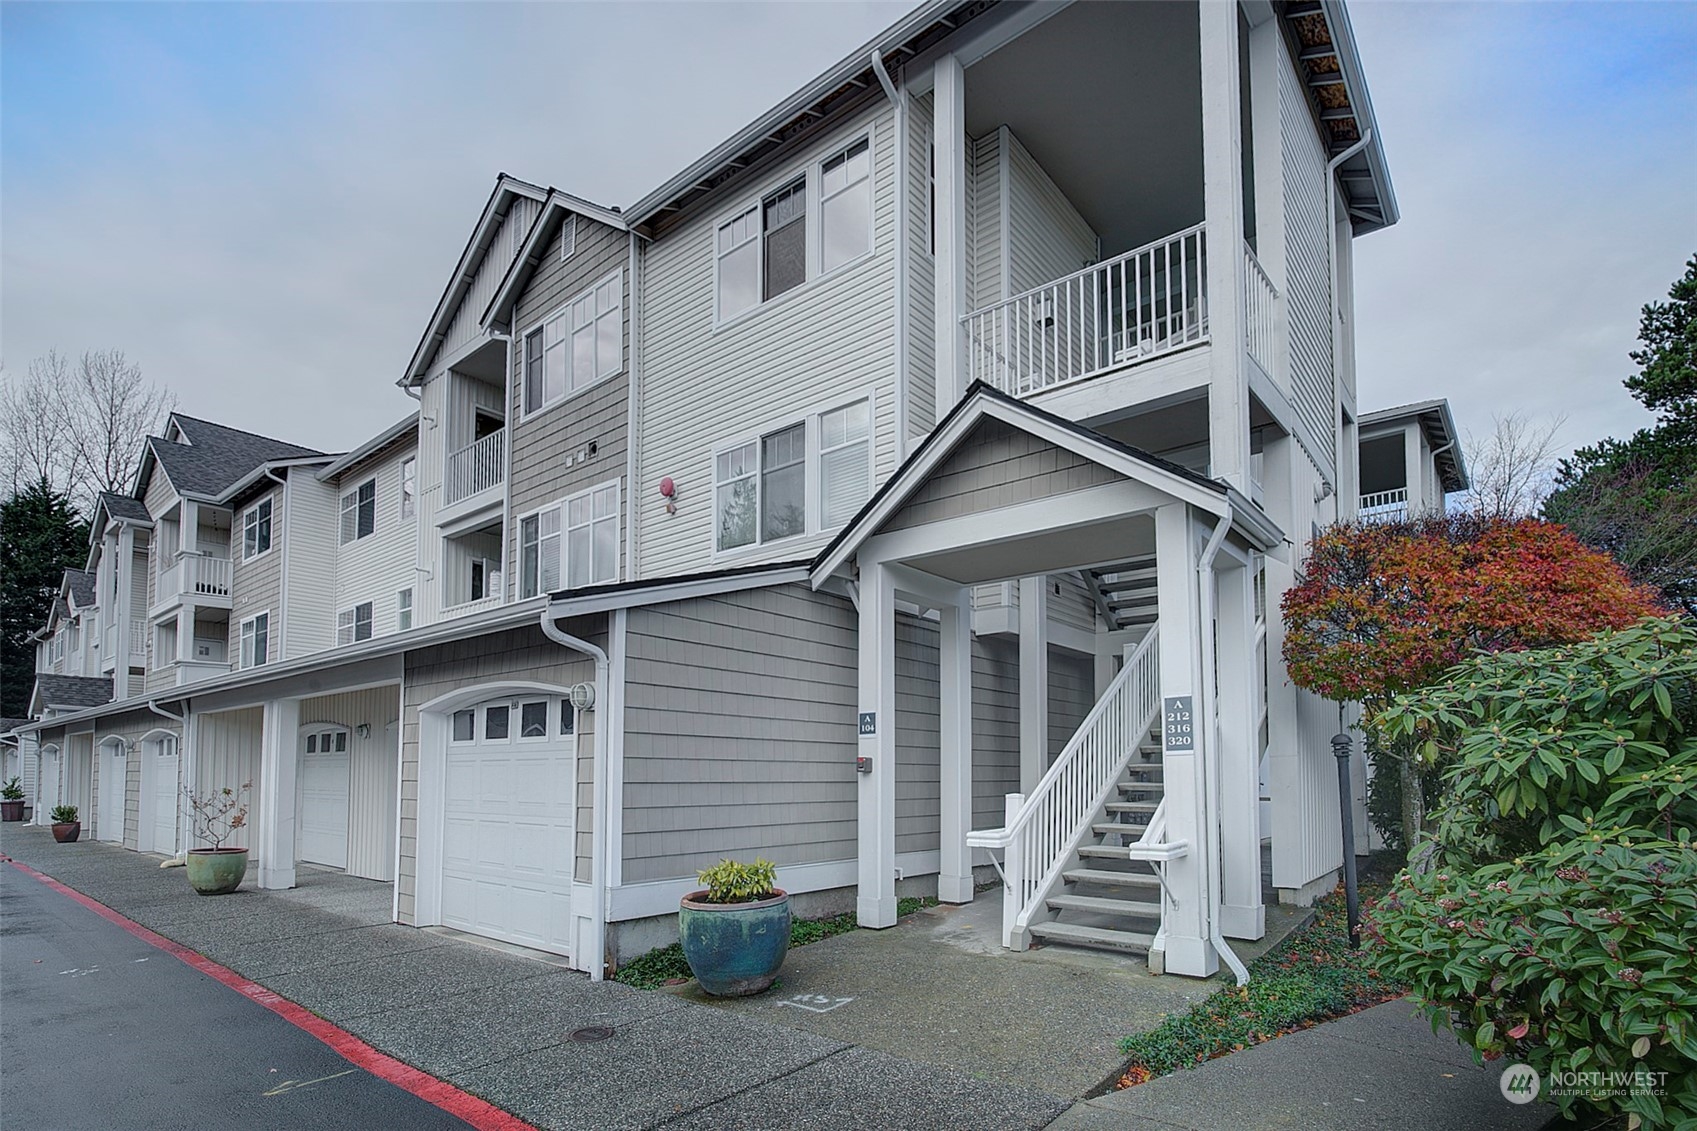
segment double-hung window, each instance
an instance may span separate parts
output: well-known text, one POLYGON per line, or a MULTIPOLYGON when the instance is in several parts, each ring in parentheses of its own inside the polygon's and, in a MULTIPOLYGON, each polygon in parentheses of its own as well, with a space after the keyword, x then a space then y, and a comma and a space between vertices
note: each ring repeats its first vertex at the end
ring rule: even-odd
POLYGON ((375 503, 376 483, 374 478, 359 485, 356 489, 341 496, 340 509, 340 543, 346 544, 368 536, 374 532, 375 520, 375 503))
POLYGON ((402 462, 400 473, 400 516, 403 520, 412 518, 416 515, 417 492, 417 457, 410 457, 402 462))
POLYGON ((397 631, 408 631, 413 625, 413 589, 409 587, 397 592, 397 631))
POLYGON ((822 162, 821 168, 821 270, 827 273, 869 251, 871 234, 871 174, 869 140, 864 138, 822 162))
POLYGON ((337 637, 337 645, 346 645, 371 638, 373 623, 373 602, 365 602, 338 612, 337 637))
POLYGON ((868 498, 871 490, 870 402, 863 399, 783 426, 715 454, 716 549, 723 552, 835 528, 845 524, 868 498))
POLYGON ((622 273, 616 271, 577 296, 526 335, 524 353, 524 408, 527 415, 624 369, 623 346, 622 273))
POLYGON ((271 546, 272 524, 272 500, 267 498, 245 512, 243 522, 243 560, 250 560, 268 551, 271 546))
POLYGON ((242 621, 240 627, 240 666, 245 669, 264 665, 268 658, 269 619, 268 611, 242 621))
POLYGON ((619 574, 619 487, 616 482, 596 487, 520 519, 520 597, 532 597, 564 587, 575 588, 618 581, 619 574))

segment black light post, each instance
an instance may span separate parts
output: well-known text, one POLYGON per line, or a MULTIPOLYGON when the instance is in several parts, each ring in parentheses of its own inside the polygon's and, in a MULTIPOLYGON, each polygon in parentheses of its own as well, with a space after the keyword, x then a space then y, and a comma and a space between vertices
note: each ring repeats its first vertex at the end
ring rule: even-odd
POLYGON ((1343 866, 1347 911, 1349 942, 1352 949, 1359 947, 1359 914, 1353 824, 1353 807, 1350 766, 1352 739, 1348 733, 1339 733, 1331 739, 1332 751, 1337 760, 1343 854, 1343 866))

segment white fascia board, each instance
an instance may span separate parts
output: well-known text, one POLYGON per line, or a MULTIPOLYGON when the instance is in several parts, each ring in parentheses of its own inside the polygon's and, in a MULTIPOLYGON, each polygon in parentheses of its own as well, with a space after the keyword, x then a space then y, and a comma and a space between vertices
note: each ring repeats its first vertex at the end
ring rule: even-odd
POLYGON ((647 585, 580 597, 554 598, 548 606, 548 616, 554 620, 682 600, 719 595, 786 584, 808 583, 810 570, 805 566, 793 565, 726 576, 685 579, 678 582, 647 585))
POLYGON ((517 302, 518 295, 542 260, 543 249, 539 246, 557 216, 569 213, 582 215, 618 231, 628 231, 628 226, 623 216, 557 189, 551 190, 525 238, 520 250, 509 265, 489 303, 481 314, 479 324, 482 329, 491 333, 494 321, 509 313, 509 307, 517 302))
POLYGON ((349 468, 408 434, 416 434, 420 416, 416 411, 358 447, 336 458, 315 474, 320 481, 329 481, 349 468))
POLYGON ((1258 549, 1267 553, 1279 553, 1287 540, 1285 534, 1260 507, 1234 487, 1228 487, 1227 496, 1233 528, 1239 531, 1258 549))
POLYGON ((219 506, 226 507, 230 506, 231 502, 249 488, 256 485, 262 480, 271 478, 268 472, 326 462, 335 457, 325 455, 313 457, 301 457, 269 461, 258 466, 251 472, 233 484, 215 499, 207 500, 219 506))
POLYGON ((1374 183, 1384 227, 1395 225, 1401 217, 1384 155, 1380 133, 1365 80, 1356 41, 1345 4, 1340 0, 1321 0, 1321 7, 1333 40, 1349 99, 1361 136, 1367 136, 1371 130, 1371 141, 1364 152, 1374 183))

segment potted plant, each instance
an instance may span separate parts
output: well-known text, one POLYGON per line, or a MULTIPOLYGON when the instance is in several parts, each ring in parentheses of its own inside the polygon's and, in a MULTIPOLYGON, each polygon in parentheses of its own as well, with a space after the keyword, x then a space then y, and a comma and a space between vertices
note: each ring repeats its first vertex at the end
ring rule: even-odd
POLYGON ((50 812, 53 834, 57 842, 66 843, 77 841, 80 835, 80 821, 77 807, 69 805, 57 805, 50 812))
POLYGON ((24 816, 24 793, 19 776, 14 776, 0 787, 0 821, 9 822, 21 822, 24 816))
POLYGON ((744 996, 762 992, 772 984, 790 946, 791 912, 789 894, 775 887, 775 864, 761 859, 746 865, 728 859, 698 874, 698 880, 707 886, 682 898, 680 908, 680 941, 686 960, 704 991, 715 996, 744 996))
POLYGON ((252 785, 248 782, 234 789, 225 787, 203 795, 184 788, 191 812, 191 822, 195 838, 210 846, 188 850, 185 863, 187 875, 192 888, 200 895, 227 894, 236 890, 244 878, 248 860, 248 849, 224 847, 225 843, 237 830, 245 827, 248 808, 246 796, 252 785))

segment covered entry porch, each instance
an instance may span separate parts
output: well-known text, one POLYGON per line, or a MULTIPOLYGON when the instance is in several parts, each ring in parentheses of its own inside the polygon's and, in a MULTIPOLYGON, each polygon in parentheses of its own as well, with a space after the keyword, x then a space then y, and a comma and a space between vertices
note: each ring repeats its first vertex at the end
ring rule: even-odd
POLYGON ((1231 962, 1223 937, 1259 938, 1263 932, 1257 771, 1264 693, 1255 596, 1257 554, 1282 552, 1283 536, 1251 502, 1232 490, 978 384, 813 565, 813 585, 847 581, 859 616, 858 917, 863 926, 884 927, 896 922, 898 779, 897 615, 923 615, 937 623, 938 696, 939 897, 954 904, 972 900, 974 851, 988 852, 1005 882, 1003 945, 1022 950, 1067 903, 1089 909, 1091 897, 1066 897, 1060 889, 1093 853, 1148 865, 1146 907, 1156 919, 1146 941, 1153 968, 1202 977, 1231 962), (1153 562, 1155 622, 1127 632, 1102 621, 1096 704, 1056 757, 1049 759, 1039 699, 1047 690, 1027 676, 1022 657, 1045 655, 1043 617, 1021 617, 1020 791, 1008 797, 1002 827, 973 829, 972 586, 1074 570, 1117 570, 1130 561, 1153 562))

